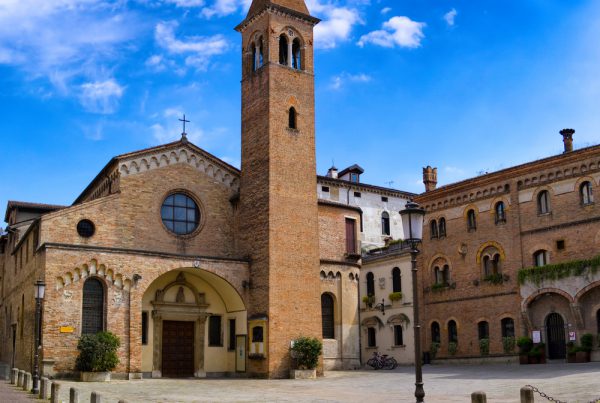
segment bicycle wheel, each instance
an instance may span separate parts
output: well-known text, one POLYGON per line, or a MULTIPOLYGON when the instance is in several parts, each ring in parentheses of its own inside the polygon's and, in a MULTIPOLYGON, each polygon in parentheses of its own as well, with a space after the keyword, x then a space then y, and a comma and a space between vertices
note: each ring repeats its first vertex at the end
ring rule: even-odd
POLYGON ((379 369, 378 366, 378 360, 376 358, 372 358, 367 361, 367 365, 371 366, 372 368, 376 370, 379 369))
POLYGON ((394 357, 388 357, 390 358, 387 358, 384 364, 384 369, 386 369, 391 370, 396 368, 398 364, 394 357))

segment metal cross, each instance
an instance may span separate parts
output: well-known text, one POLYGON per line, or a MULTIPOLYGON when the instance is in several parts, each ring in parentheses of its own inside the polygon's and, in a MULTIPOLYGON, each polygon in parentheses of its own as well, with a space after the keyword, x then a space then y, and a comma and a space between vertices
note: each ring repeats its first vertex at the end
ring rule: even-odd
POLYGON ((177 119, 182 122, 183 122, 183 130, 182 134, 186 134, 186 130, 185 128, 186 122, 189 123, 190 121, 185 119, 185 113, 183 116, 183 119, 177 119))

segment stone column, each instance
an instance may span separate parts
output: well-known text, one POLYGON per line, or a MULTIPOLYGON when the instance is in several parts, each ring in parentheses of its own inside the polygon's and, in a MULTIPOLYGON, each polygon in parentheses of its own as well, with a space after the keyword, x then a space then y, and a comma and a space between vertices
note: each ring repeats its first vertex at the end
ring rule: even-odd
POLYGON ((53 382, 51 386, 51 397, 50 399, 51 403, 61 403, 59 395, 60 395, 60 392, 61 386, 59 383, 53 382))
POLYGON ((49 390, 51 384, 48 378, 44 377, 41 378, 40 387, 39 398, 43 400, 48 400, 49 390))
POLYGON ((204 316, 200 316, 196 322, 195 337, 194 343, 195 365, 195 377, 206 377, 206 373, 204 369, 204 356, 205 332, 206 316, 202 315, 204 316))
POLYGON ((161 351, 162 343, 162 316, 159 311, 153 309, 152 314, 154 324, 153 329, 153 359, 152 374, 152 378, 158 378, 162 377, 162 349, 161 351))

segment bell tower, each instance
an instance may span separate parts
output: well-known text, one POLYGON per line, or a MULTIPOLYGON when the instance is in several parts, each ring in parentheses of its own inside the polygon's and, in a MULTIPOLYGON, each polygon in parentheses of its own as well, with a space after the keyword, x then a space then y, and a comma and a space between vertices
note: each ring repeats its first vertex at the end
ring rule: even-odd
POLYGON ((321 321, 319 267, 319 240, 316 183, 313 48, 313 28, 320 20, 311 16, 303 0, 254 0, 244 21, 235 28, 242 34, 242 170, 240 187, 239 220, 240 246, 243 254, 250 259, 250 281, 248 299, 248 353, 262 359, 249 359, 248 370, 255 375, 273 378, 287 377, 290 366, 290 342, 301 335, 321 338, 321 321))

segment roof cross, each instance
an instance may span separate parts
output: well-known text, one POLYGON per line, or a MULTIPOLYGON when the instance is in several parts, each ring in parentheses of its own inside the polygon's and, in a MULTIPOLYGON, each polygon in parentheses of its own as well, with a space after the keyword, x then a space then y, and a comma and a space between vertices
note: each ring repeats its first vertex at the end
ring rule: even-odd
POLYGON ((185 114, 183 114, 183 119, 177 119, 183 123, 183 127, 182 136, 183 137, 185 138, 187 134, 186 131, 186 122, 188 123, 191 121, 187 120, 186 119, 185 114))

